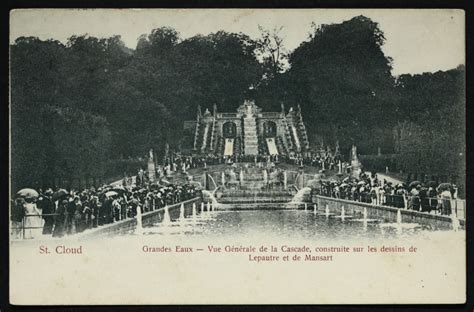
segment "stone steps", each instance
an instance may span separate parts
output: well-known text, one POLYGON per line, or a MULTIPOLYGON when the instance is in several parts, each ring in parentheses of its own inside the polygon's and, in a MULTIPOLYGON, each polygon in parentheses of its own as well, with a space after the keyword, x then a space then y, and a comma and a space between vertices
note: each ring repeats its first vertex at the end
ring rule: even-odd
POLYGON ((248 197, 227 197, 219 199, 218 200, 219 203, 227 204, 242 203, 289 203, 292 199, 292 197, 286 196, 274 196, 270 197, 254 197, 256 198, 248 197))
POLYGON ((256 122, 254 117, 253 116, 249 116, 244 118, 244 134, 245 154, 248 155, 257 155, 258 153, 258 139, 257 135, 256 122))

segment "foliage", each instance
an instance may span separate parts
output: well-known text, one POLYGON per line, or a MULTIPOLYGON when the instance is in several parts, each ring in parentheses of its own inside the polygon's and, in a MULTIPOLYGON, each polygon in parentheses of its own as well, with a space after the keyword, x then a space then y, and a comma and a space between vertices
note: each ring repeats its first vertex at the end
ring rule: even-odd
POLYGON ((206 36, 198 35, 183 40, 175 29, 167 27, 158 28, 140 37, 135 50, 128 49, 118 36, 100 39, 84 35, 70 37, 66 44, 53 40, 43 41, 33 37, 19 37, 11 47, 12 157, 12 173, 18 186, 27 186, 32 179, 49 181, 59 175, 107 175, 109 164, 119 160, 144 156, 151 147, 160 154, 167 143, 176 148, 183 144, 183 120, 194 120, 198 106, 211 109, 215 103, 219 112, 232 111, 247 98, 253 98, 266 111, 279 111, 281 102, 288 108, 300 104, 312 146, 319 146, 321 140, 330 145, 340 142, 341 151, 345 153, 356 143, 361 154, 375 154, 379 146, 383 153, 396 153, 407 171, 463 172, 464 168, 465 133, 464 68, 460 67, 451 71, 394 77, 391 73, 392 60, 383 53, 384 35, 376 23, 362 15, 339 24, 314 26, 307 40, 291 53, 286 52, 280 29, 268 30, 260 28, 261 37, 254 41, 245 34, 220 31, 206 36))

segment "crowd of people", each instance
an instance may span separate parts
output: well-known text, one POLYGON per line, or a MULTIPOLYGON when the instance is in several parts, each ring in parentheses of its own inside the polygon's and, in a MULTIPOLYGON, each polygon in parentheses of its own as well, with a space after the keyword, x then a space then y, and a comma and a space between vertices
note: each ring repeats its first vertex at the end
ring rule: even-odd
POLYGON ((219 155, 212 153, 207 154, 185 155, 180 153, 174 152, 169 153, 165 158, 164 165, 156 171, 165 175, 170 172, 180 170, 184 172, 192 168, 196 168, 205 167, 209 165, 213 165, 239 163, 249 162, 250 163, 289 163, 297 165, 303 165, 316 167, 325 170, 336 170, 341 163, 342 168, 348 167, 349 163, 344 161, 342 155, 338 154, 333 154, 329 152, 323 152, 290 153, 289 155, 271 155, 267 154, 251 155, 244 155, 244 154, 229 156, 223 155, 219 155))
POLYGON ((190 184, 175 185, 173 184, 163 185, 145 182, 132 185, 107 185, 97 188, 84 189, 79 191, 73 190, 58 189, 54 191, 50 189, 37 191, 30 189, 20 190, 12 204, 11 218, 13 225, 13 235, 17 237, 34 238, 40 234, 60 237, 77 233, 106 224, 112 223, 136 216, 138 206, 142 212, 147 212, 190 199, 201 195, 199 190, 190 184))
POLYGON ((424 183, 417 181, 413 181, 409 184, 403 183, 394 184, 378 178, 377 174, 373 172, 370 174, 362 172, 358 178, 347 177, 340 181, 321 181, 320 189, 316 190, 319 194, 330 197, 388 206, 424 212, 446 215, 451 215, 453 206, 451 204, 452 200, 457 198, 457 190, 456 186, 449 183, 438 183, 431 181, 424 183))
MULTIPOLYGON (((156 166, 155 178, 161 180, 163 184, 157 182, 151 183, 147 171, 140 169, 134 179, 125 175, 121 185, 104 185, 98 188, 89 188, 80 190, 50 189, 36 191, 31 189, 25 189, 18 192, 12 204, 11 220, 14 236, 27 238, 35 236, 39 232, 44 235, 59 237, 81 232, 85 230, 129 218, 133 218, 137 213, 137 206, 143 212, 154 210, 201 195, 201 191, 188 181, 177 184, 169 183, 165 178, 179 171, 184 173, 193 168, 201 168, 210 165, 239 162, 254 162, 258 164, 283 162, 318 167, 321 171, 351 168, 340 156, 329 153, 312 153, 288 155, 275 155, 241 156, 237 159, 213 155, 185 155, 178 153, 168 153, 161 166, 156 166)), ((378 178, 374 171, 370 174, 362 172, 357 179, 351 176, 341 180, 323 181, 313 191, 325 196, 362 202, 446 215, 450 215, 453 209, 451 201, 457 198, 457 189, 455 185, 444 183, 414 181, 408 184, 402 183, 394 184, 378 178)))

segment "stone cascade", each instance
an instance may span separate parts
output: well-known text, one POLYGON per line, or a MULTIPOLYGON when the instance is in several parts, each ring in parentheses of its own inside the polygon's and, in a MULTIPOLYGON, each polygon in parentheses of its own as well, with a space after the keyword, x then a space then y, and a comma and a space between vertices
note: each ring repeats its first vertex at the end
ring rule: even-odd
POLYGON ((191 141, 191 129, 194 129, 193 151, 204 154, 214 153, 220 156, 238 156, 245 155, 249 156, 264 155, 288 155, 292 153, 305 152, 309 150, 309 139, 303 119, 301 109, 298 104, 296 111, 292 106, 287 114, 283 105, 281 112, 265 112, 251 100, 245 100, 243 104, 239 106, 235 112, 218 112, 215 104, 212 112, 208 109, 202 114, 199 107, 196 119, 185 121, 184 128, 188 136, 187 140, 191 141), (227 139, 234 139, 232 153, 229 145, 226 153, 225 144, 227 139))
POLYGON ((210 124, 206 124, 204 127, 202 137, 203 138, 202 140, 201 151, 204 152, 208 144, 208 142, 210 138, 210 124))
POLYGON ((234 156, 240 156, 240 155, 242 152, 242 144, 240 136, 235 139, 234 146, 234 156))
POLYGON ((229 185, 216 191, 216 195, 217 201, 221 204, 238 204, 237 208, 249 208, 248 204, 263 204, 288 203, 292 200, 293 196, 292 192, 274 185, 270 186, 271 183, 276 183, 273 179, 263 167, 248 167, 246 168, 238 168, 236 172, 239 172, 233 178, 227 177, 227 181, 229 185), (240 180, 236 183, 235 179, 239 179, 240 180))
POLYGON ((283 140, 281 136, 277 136, 276 141, 276 143, 279 155, 280 154, 288 154, 289 152, 285 145, 283 140))
POLYGON ((299 131, 302 143, 303 146, 305 150, 309 150, 309 141, 306 129, 306 127, 303 121, 301 113, 298 116, 297 125, 298 131, 299 131))
POLYGON ((257 155, 258 153, 258 144, 257 127, 255 118, 253 114, 248 114, 243 118, 244 124, 244 143, 245 155, 257 155))
POLYGON ((243 174, 244 174, 244 179, 242 183, 241 184, 240 188, 244 190, 257 190, 261 189, 266 186, 262 172, 262 168, 247 168, 243 174))
POLYGON ((217 142, 215 146, 215 152, 220 155, 223 155, 225 150, 225 139, 222 137, 218 137, 217 142))

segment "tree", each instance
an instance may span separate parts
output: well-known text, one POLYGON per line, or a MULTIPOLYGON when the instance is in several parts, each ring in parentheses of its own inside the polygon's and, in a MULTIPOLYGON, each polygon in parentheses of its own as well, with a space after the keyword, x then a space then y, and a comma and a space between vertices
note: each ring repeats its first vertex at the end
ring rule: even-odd
POLYGON ((405 164, 403 169, 408 172, 452 176, 458 176, 458 182, 464 180, 465 174, 465 74, 464 66, 444 72, 440 71, 434 73, 426 73, 415 75, 402 75, 397 80, 396 90, 398 94, 397 117, 401 122, 395 127, 394 137, 398 148, 397 151, 400 163, 405 164))
POLYGON ((363 16, 359 16, 339 24, 322 25, 314 28, 307 41, 302 43, 290 56, 291 67, 288 73, 286 88, 290 105, 300 104, 307 121, 310 126, 310 131, 322 134, 326 142, 332 144, 338 139, 342 149, 348 149, 353 143, 358 144, 361 152, 375 152, 377 147, 386 141, 377 137, 375 141, 369 133, 374 128, 384 128, 390 138, 393 121, 392 104, 390 95, 393 91, 394 80, 391 74, 391 59, 385 56, 381 48, 385 40, 382 31, 378 28, 378 24, 363 16))
POLYGON ((274 79, 276 75, 283 72, 288 60, 288 53, 284 46, 284 42, 283 38, 280 34, 283 28, 284 27, 275 28, 271 31, 259 25, 260 37, 256 42, 256 49, 257 57, 260 58, 265 71, 262 81, 268 81, 274 79))

